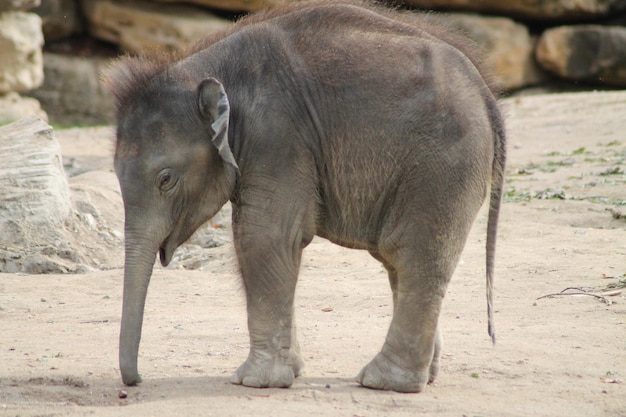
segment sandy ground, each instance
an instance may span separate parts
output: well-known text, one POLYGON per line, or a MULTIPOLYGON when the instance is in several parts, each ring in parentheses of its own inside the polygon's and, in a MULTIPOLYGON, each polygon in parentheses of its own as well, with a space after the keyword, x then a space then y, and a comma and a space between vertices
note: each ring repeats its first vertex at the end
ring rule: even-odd
MULTIPOLYGON (((155 269, 148 297, 139 364, 145 382, 136 387, 123 387, 117 369, 117 340, 120 322, 122 269, 67 275, 0 274, 0 416, 175 416, 396 416, 626 416, 626 206, 626 92, 526 97, 506 100, 510 142, 506 201, 501 216, 495 293, 497 344, 493 348, 487 334, 484 286, 484 244, 486 211, 480 213, 449 289, 441 318, 445 344, 439 380, 418 395, 368 390, 355 384, 354 377, 381 347, 391 316, 391 296, 383 268, 365 252, 344 249, 316 239, 305 252, 296 305, 302 352, 307 366, 291 389, 252 389, 229 384, 228 377, 246 357, 248 347, 243 296, 235 271, 231 244, 216 248, 203 271, 155 269), (119 390, 127 391, 127 399, 118 398, 119 390)), ((110 150, 101 144, 108 140, 101 130, 58 132, 65 156, 100 170, 110 170, 110 150)), ((119 213, 119 207, 99 207, 102 213, 119 213)), ((120 219, 109 222, 119 228, 120 219)))

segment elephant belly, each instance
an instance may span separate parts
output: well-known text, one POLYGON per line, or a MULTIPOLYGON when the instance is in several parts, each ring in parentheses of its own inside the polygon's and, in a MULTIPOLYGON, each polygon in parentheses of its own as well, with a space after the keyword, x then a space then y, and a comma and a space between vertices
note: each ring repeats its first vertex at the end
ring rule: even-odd
POLYGON ((373 194, 363 193, 359 195, 353 195, 347 199, 348 194, 343 194, 343 200, 335 203, 327 201, 318 212, 317 235, 343 247, 371 250, 376 248, 382 225, 389 214, 389 204, 385 203, 394 199, 373 194))

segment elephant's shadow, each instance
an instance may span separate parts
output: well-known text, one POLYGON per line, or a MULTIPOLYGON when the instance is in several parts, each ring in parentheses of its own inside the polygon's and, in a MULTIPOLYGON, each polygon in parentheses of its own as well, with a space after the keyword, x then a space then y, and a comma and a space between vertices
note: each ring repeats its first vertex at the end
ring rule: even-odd
POLYGON ((228 376, 201 376, 197 377, 176 377, 148 380, 135 387, 123 387, 131 401, 136 398, 140 402, 191 397, 221 397, 244 398, 249 397, 253 398, 276 397, 309 396, 313 397, 325 395, 331 393, 346 393, 351 391, 364 389, 353 378, 319 377, 308 377, 304 376, 298 377, 290 388, 254 388, 231 384, 228 376))
POLYGON ((69 375, 56 375, 51 377, 10 378, 0 377, 0 389, 7 403, 19 406, 35 399, 39 402, 74 404, 81 406, 116 406, 167 400, 173 400, 198 397, 202 398, 221 397, 230 397, 234 400, 245 398, 266 398, 287 399, 296 397, 317 399, 336 394, 345 394, 364 389, 356 383, 354 378, 316 377, 298 377, 293 386, 287 389, 276 388, 260 389, 230 384, 228 376, 171 377, 148 379, 136 386, 126 388, 118 378, 100 378, 93 376, 83 378, 69 375))

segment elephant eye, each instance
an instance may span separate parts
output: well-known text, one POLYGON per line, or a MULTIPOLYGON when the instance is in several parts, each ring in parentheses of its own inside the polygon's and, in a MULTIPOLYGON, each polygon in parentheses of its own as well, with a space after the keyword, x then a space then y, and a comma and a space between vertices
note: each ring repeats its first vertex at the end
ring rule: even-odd
POLYGON ((166 191, 170 189, 174 186, 176 182, 174 178, 173 174, 170 169, 164 169, 159 173, 158 180, 158 186, 161 191, 166 191))

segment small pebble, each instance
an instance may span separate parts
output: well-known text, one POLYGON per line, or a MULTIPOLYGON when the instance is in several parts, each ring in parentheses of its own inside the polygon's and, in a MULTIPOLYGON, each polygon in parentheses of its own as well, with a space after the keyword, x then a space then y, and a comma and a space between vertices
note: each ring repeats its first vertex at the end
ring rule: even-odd
POLYGON ((331 387, 331 385, 330 384, 326 384, 325 387, 326 389, 330 389, 331 387))
POLYGON ((121 399, 123 399, 127 398, 128 395, 126 391, 124 390, 120 390, 118 393, 118 397, 121 399))

